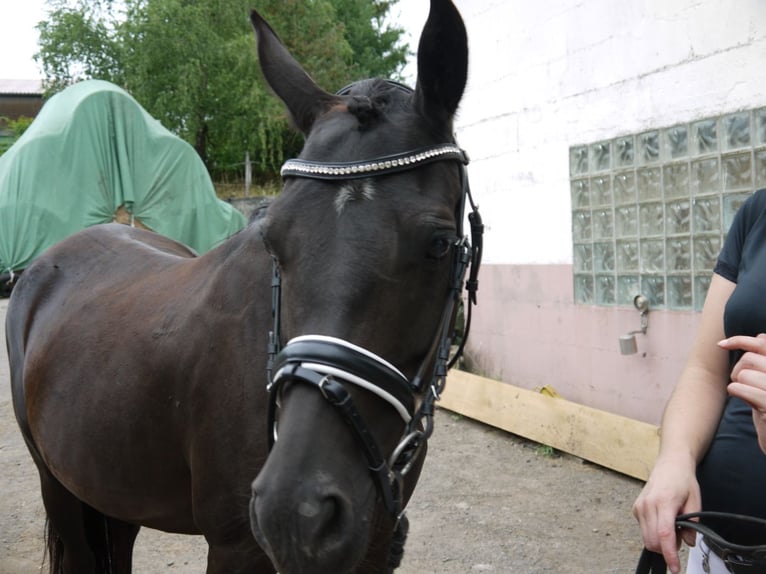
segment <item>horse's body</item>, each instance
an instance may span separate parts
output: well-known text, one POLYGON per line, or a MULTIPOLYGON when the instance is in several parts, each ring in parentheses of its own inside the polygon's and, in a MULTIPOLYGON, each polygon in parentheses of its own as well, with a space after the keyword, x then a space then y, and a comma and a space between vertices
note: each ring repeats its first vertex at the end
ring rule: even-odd
MULTIPOLYGON (((279 439, 269 455, 266 377, 270 330, 279 328, 277 347, 300 335, 312 335, 310 343, 386 359, 409 380, 434 361, 430 351, 441 327, 462 215, 460 168, 456 161, 435 161, 397 173, 338 182, 288 175, 284 191, 260 218, 218 248, 198 258, 190 249, 153 233, 113 224, 86 229, 50 249, 26 270, 13 291, 6 324, 14 407, 21 430, 38 468, 47 516, 51 572, 58 574, 129 573, 133 542, 140 526, 205 536, 209 545, 208 574, 305 573, 385 573, 396 565, 387 563, 396 519, 382 508, 381 491, 346 420, 324 399, 332 388, 320 380, 319 391, 301 383, 294 368, 278 392, 279 439), (272 261, 278 266, 281 290, 280 324, 272 319, 272 261)), ((365 82, 339 97, 320 90, 290 56, 265 22, 253 12, 263 74, 308 139, 301 157, 314 162, 354 162, 451 142, 451 121, 465 84, 466 51, 463 24, 449 0, 434 0, 420 49, 418 89, 412 94, 384 81, 365 82)), ((354 401, 356 418, 367 422, 369 438, 388 457, 402 438, 402 414, 357 385, 341 385, 354 401)), ((416 484, 425 449, 414 454, 400 490, 404 505, 416 484)))
MULTIPOLYGON (((48 518, 66 545, 69 528, 57 520, 73 520, 83 512, 80 500, 125 524, 114 523, 113 540, 127 552, 133 541, 122 544, 118 537, 135 535, 129 523, 174 532, 206 535, 214 564, 237 546, 253 556, 259 552, 250 533, 248 513, 249 485, 266 458, 265 411, 265 352, 270 309, 270 259, 259 240, 257 227, 250 227, 204 257, 194 258, 190 251, 158 235, 115 223, 87 229, 55 247, 27 270, 13 294, 7 324, 14 403, 17 418, 40 471, 48 518)), ((102 532, 103 525, 83 514, 84 532, 102 532)), ((215 571, 242 571, 239 558, 215 571)), ((92 572, 95 568, 72 564, 65 572, 92 572)), ((265 573, 269 561, 261 559, 265 573)))

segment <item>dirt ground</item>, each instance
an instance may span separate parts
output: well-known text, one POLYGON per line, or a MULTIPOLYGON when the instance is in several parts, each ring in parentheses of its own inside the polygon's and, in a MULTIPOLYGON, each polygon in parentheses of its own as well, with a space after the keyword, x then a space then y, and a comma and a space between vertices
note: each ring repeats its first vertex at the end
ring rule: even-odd
MULTIPOLYGON (((421 479, 409 508, 411 529, 403 564, 396 574, 462 574, 477 572, 536 574, 633 573, 641 548, 638 528, 629 511, 642 483, 570 456, 560 454, 510 434, 441 410, 437 413, 435 431, 421 479)), ((17 429, 11 406, 4 328, 7 298, 0 300, 0 574, 34 574, 42 571, 44 519, 36 472, 17 429)), ((206 544, 201 537, 177 536, 144 529, 139 535, 134 561, 136 573, 204 574, 206 544)))

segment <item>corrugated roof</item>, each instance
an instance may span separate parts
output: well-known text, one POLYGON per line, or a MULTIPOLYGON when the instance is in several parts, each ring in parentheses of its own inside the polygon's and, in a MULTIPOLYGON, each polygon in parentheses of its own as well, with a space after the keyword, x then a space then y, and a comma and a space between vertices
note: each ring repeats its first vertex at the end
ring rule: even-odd
POLYGON ((42 95, 44 92, 42 79, 0 79, 0 95, 42 95))

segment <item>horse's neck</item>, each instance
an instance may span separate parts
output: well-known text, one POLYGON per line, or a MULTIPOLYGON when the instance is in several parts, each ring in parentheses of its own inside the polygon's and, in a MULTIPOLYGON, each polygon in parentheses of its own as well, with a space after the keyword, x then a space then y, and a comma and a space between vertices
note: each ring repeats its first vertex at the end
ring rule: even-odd
POLYGON ((257 304, 270 302, 270 285, 272 270, 272 261, 264 246, 258 223, 250 225, 219 246, 199 258, 199 271, 210 275, 210 295, 218 300, 231 298, 240 299, 240 304, 255 299, 257 304))

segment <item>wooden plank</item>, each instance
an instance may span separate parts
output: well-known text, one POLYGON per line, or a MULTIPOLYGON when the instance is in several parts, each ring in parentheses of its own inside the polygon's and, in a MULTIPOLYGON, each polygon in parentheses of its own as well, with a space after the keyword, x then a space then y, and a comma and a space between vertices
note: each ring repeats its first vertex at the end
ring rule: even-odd
POLYGON ((554 397, 460 371, 450 371, 445 389, 438 406, 542 444, 547 445, 635 478, 646 480, 657 456, 659 442, 659 430, 656 426, 575 403, 559 397, 554 397))

